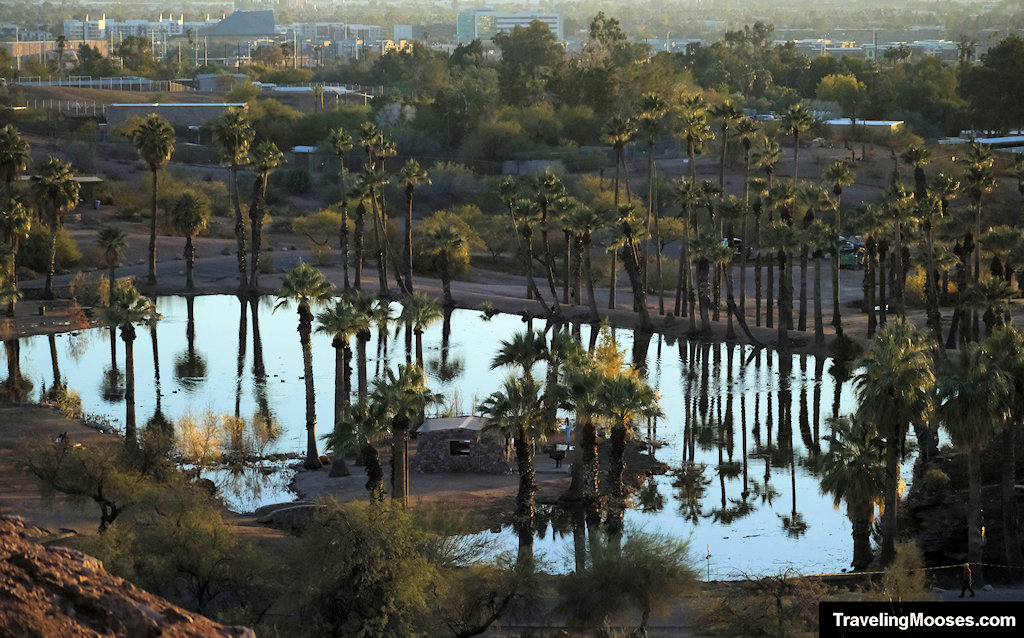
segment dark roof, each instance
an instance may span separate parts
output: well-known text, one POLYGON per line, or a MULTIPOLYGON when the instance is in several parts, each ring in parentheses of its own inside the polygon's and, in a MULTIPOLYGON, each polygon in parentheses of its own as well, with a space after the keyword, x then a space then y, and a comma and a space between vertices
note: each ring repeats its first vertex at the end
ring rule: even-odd
POLYGON ((263 11, 236 11, 218 23, 206 29, 205 36, 275 36, 275 28, 274 13, 271 9, 263 11))

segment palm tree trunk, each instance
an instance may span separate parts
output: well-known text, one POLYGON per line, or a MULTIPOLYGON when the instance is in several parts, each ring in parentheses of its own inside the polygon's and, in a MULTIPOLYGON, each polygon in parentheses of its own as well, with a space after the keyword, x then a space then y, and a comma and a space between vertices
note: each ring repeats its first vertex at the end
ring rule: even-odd
POLYGON ((237 244, 237 257, 239 273, 239 286, 242 290, 248 287, 246 256, 246 245, 245 228, 240 206, 240 198, 238 190, 238 165, 233 162, 230 168, 231 184, 231 198, 235 213, 235 232, 237 244))
POLYGON ((156 270, 156 232, 157 210, 158 176, 158 172, 155 167, 151 169, 152 177, 152 186, 151 209, 148 268, 147 283, 154 286, 157 282, 155 268, 156 270))
POLYGON ((825 342, 823 324, 824 326, 823 315, 821 285, 821 266, 822 256, 820 251, 815 251, 814 262, 814 292, 813 290, 814 302, 815 340, 815 346, 823 346, 825 342))
POLYGON ((383 296, 389 295, 389 287, 387 277, 384 244, 385 239, 384 235, 386 231, 382 225, 382 221, 377 203, 375 190, 371 187, 370 192, 371 207, 373 218, 374 239, 376 244, 376 257, 378 274, 379 290, 379 294, 383 296))
MULTIPOLYGON (((800 250, 800 266, 801 270, 800 279, 800 283, 801 287, 799 296, 800 306, 798 321, 798 330, 805 333, 807 326, 807 285, 808 279, 807 275, 808 265, 808 254, 809 250, 807 246, 802 246, 800 250)), ((821 294, 819 289, 815 294, 821 294)))
MULTIPOLYGON (((185 243, 184 256, 186 263, 186 290, 190 291, 194 290, 194 268, 195 252, 193 243, 193 239, 191 235, 187 235, 185 243)), ((113 282, 113 268, 111 268, 111 282, 113 282)))
POLYGON ((980 522, 982 489, 981 474, 981 449, 972 446, 967 452, 968 480, 969 487, 967 516, 966 517, 968 541, 968 560, 974 568, 976 582, 981 580, 982 572, 983 541, 980 522))
POLYGON ((860 503, 856 504, 848 503, 847 508, 847 513, 852 525, 852 534, 854 546, 852 565, 855 571, 867 568, 873 560, 870 539, 874 514, 874 503, 860 503))
POLYGON ((344 282, 344 291, 350 290, 349 264, 348 227, 347 200, 341 203, 341 223, 339 231, 339 240, 341 255, 341 262, 343 270, 344 282))
MULTIPOLYGON (((774 266, 773 261, 770 257, 767 261, 766 273, 766 281, 765 300, 766 304, 765 315, 765 324, 767 328, 774 328, 774 294, 775 290, 774 273, 774 266)), ((780 310, 780 322, 781 320, 781 308, 780 310)))
POLYGON ((883 240, 879 244, 878 269, 878 298, 879 327, 885 327, 887 318, 887 286, 886 259, 888 252, 887 241, 883 240))
MULTIPOLYGON (((612 249, 611 254, 612 259, 610 267, 609 294, 608 309, 613 311, 616 307, 617 277, 617 252, 612 249)), ((624 163, 623 150, 617 146, 615 148, 616 161, 614 187, 614 204, 617 212, 619 203, 620 168, 624 163)))
POLYGON ((792 315, 791 301, 792 297, 791 282, 788 277, 789 256, 783 248, 778 251, 779 273, 780 277, 778 298, 779 304, 779 313, 777 329, 778 338, 777 347, 786 350, 789 346, 788 331, 790 327, 792 315))
POLYGON ((833 303, 832 324, 834 327, 836 335, 842 335, 842 326, 840 300, 840 240, 838 239, 841 233, 841 201, 837 195, 835 211, 835 232, 836 240, 833 245, 831 259, 832 299, 833 303))
POLYGON ((383 474, 378 449, 373 445, 365 441, 362 445, 362 455, 365 465, 367 480, 365 487, 370 494, 371 500, 379 502, 383 502, 385 497, 383 474))
POLYGON ((56 244, 57 234, 59 226, 58 220, 56 218, 50 231, 49 242, 49 257, 44 294, 44 299, 55 299, 53 287, 53 278, 55 270, 56 244))
POLYGON ((409 426, 408 418, 397 414, 392 420, 392 430, 393 434, 392 445, 392 489, 391 498, 405 504, 408 496, 408 484, 406 472, 408 450, 409 426))
POLYGON ((639 321, 638 330, 649 332, 653 330, 646 302, 646 295, 640 280, 642 275, 638 257, 639 252, 633 240, 628 240, 622 249, 624 265, 630 280, 635 306, 639 314, 639 321))
POLYGON ((121 326, 121 336, 125 343, 125 355, 126 359, 125 368, 126 389, 125 394, 126 417, 125 426, 125 438, 130 443, 134 443, 136 436, 135 391, 133 344, 135 337, 135 330, 132 324, 128 323, 121 326))
POLYGON ((407 201, 407 212, 405 222, 404 236, 405 268, 405 277, 406 289, 410 295, 413 291, 412 264, 413 259, 412 250, 412 228, 413 206, 413 191, 411 187, 407 187, 406 191, 407 201))
MULTIPOLYGON (((335 385, 334 408, 334 423, 338 423, 344 419, 348 402, 345 372, 346 365, 345 356, 346 342, 336 335, 333 340, 332 345, 335 350, 335 385)), ((345 459, 345 450, 343 445, 337 445, 333 451, 329 476, 334 477, 348 476, 349 472, 345 459)))
POLYGON ((576 298, 570 299, 571 263, 572 252, 571 248, 572 244, 572 234, 571 230, 563 229, 566 250, 564 268, 563 295, 563 304, 569 304, 576 305, 576 298))
POLYGON ((262 242, 262 229, 264 218, 264 211, 265 205, 263 193, 265 183, 261 188, 260 181, 266 178, 257 175, 257 183, 254 187, 255 191, 251 208, 249 212, 252 232, 250 274, 249 285, 254 292, 258 291, 258 283, 262 242))
POLYGON ((307 449, 304 465, 305 469, 318 469, 322 467, 318 456, 315 428, 316 421, 315 408, 315 396, 312 361, 311 330, 313 316, 306 304, 300 304, 298 311, 300 320, 298 329, 303 358, 305 393, 305 422, 307 434, 307 449))
POLYGON ((354 225, 354 249, 355 253, 354 276, 354 288, 358 290, 361 289, 361 278, 363 262, 363 249, 365 214, 365 206, 361 201, 357 208, 355 224, 354 225))
POLYGON ((524 243, 524 259, 525 273, 527 281, 527 287, 528 299, 535 299, 539 300, 541 304, 546 306, 536 284, 533 274, 533 247, 532 240, 533 232, 532 227, 524 223, 524 229, 523 233, 524 243))
POLYGON ((881 522, 882 540, 880 558, 882 566, 887 566, 895 556, 895 543, 897 532, 897 513, 899 506, 899 475, 900 465, 898 448, 900 443, 898 433, 900 426, 896 424, 887 424, 887 431, 885 445, 885 476, 884 509, 881 522))
POLYGON ((365 401, 368 393, 367 382, 367 343, 370 338, 370 334, 368 330, 359 332, 356 336, 358 361, 357 366, 357 376, 358 398, 361 401, 365 401))
POLYGON ((451 275, 447 258, 442 261, 441 273, 440 273, 442 281, 444 305, 449 308, 455 306, 451 290, 451 275))
POLYGON ((700 306, 700 311, 701 327, 700 334, 708 337, 711 333, 711 329, 709 319, 709 307, 711 303, 709 275, 710 263, 706 258, 699 257, 697 263, 697 289, 700 306))
POLYGON ((628 432, 624 423, 618 423, 612 428, 608 478, 611 496, 606 521, 607 532, 610 538, 615 539, 619 538, 623 530, 623 518, 625 506, 625 488, 623 482, 623 477, 625 466, 625 452, 628 432))
POLYGON ((519 475, 519 486, 516 501, 516 526, 519 542, 519 549, 517 563, 519 567, 532 570, 533 564, 533 545, 535 510, 536 481, 531 451, 531 445, 524 426, 520 425, 514 441, 519 475))
POLYGON ((582 257, 585 283, 590 313, 590 319, 593 324, 601 321, 594 293, 594 283, 592 270, 590 249, 591 239, 590 233, 586 233, 583 240, 582 257))
POLYGON ((868 339, 873 336, 877 326, 875 293, 876 289, 875 278, 877 259, 877 255, 876 244, 874 238, 869 236, 867 240, 866 249, 865 271, 863 280, 864 302, 865 310, 868 314, 868 339))

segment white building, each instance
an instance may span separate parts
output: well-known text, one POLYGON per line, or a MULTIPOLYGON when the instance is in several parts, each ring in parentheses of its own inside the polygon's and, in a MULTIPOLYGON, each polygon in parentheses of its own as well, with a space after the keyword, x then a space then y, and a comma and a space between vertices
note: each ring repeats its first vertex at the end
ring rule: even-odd
POLYGON ((90 19, 87 14, 84 20, 65 20, 63 27, 64 36, 69 40, 101 40, 106 39, 106 22, 105 15, 99 19, 90 19))
POLYGON ((509 32, 517 26, 528 27, 535 19, 547 25, 558 41, 563 39, 562 17, 556 14, 543 14, 535 12, 528 12, 509 13, 497 11, 491 8, 481 8, 476 10, 459 13, 457 17, 456 29, 457 39, 462 42, 467 42, 475 39, 488 40, 498 33, 503 32, 509 32))

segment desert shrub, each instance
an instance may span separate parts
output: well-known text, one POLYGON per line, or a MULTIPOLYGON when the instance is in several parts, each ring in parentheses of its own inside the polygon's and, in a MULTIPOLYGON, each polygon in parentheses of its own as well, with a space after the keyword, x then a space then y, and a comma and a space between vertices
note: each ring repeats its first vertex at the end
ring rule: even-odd
MULTIPOLYGON (((19 247, 18 258, 18 264, 37 272, 46 272, 49 265, 49 241, 50 231, 49 227, 43 224, 37 224, 32 227, 27 238, 22 241, 19 247)), ((77 265, 82 256, 74 240, 65 228, 60 228, 57 233, 56 242, 55 268, 59 270, 70 268, 77 265)))
POLYGON ((931 589, 924 565, 923 555, 919 547, 913 542, 897 542, 895 556, 892 562, 887 566, 883 578, 868 591, 870 599, 889 602, 904 601, 923 601, 932 600, 931 589))
POLYGON ((74 276, 69 285, 70 294, 78 303, 86 306, 105 305, 109 302, 110 284, 108 277, 104 274, 95 273, 89 274, 79 271, 74 276))
POLYGON ((284 188, 290 193, 295 194, 300 194, 309 192, 312 187, 312 177, 307 169, 303 167, 295 167, 284 173, 283 184, 284 188))

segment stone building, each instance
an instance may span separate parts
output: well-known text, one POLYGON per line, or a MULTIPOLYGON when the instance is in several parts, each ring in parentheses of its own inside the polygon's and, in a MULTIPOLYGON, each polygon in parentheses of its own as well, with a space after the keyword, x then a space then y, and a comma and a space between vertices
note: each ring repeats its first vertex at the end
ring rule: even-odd
POLYGON ((513 460, 510 441, 482 431, 489 420, 478 416, 455 417, 426 419, 417 431, 417 450, 410 463, 413 470, 419 472, 468 472, 501 474, 511 471, 513 460))

